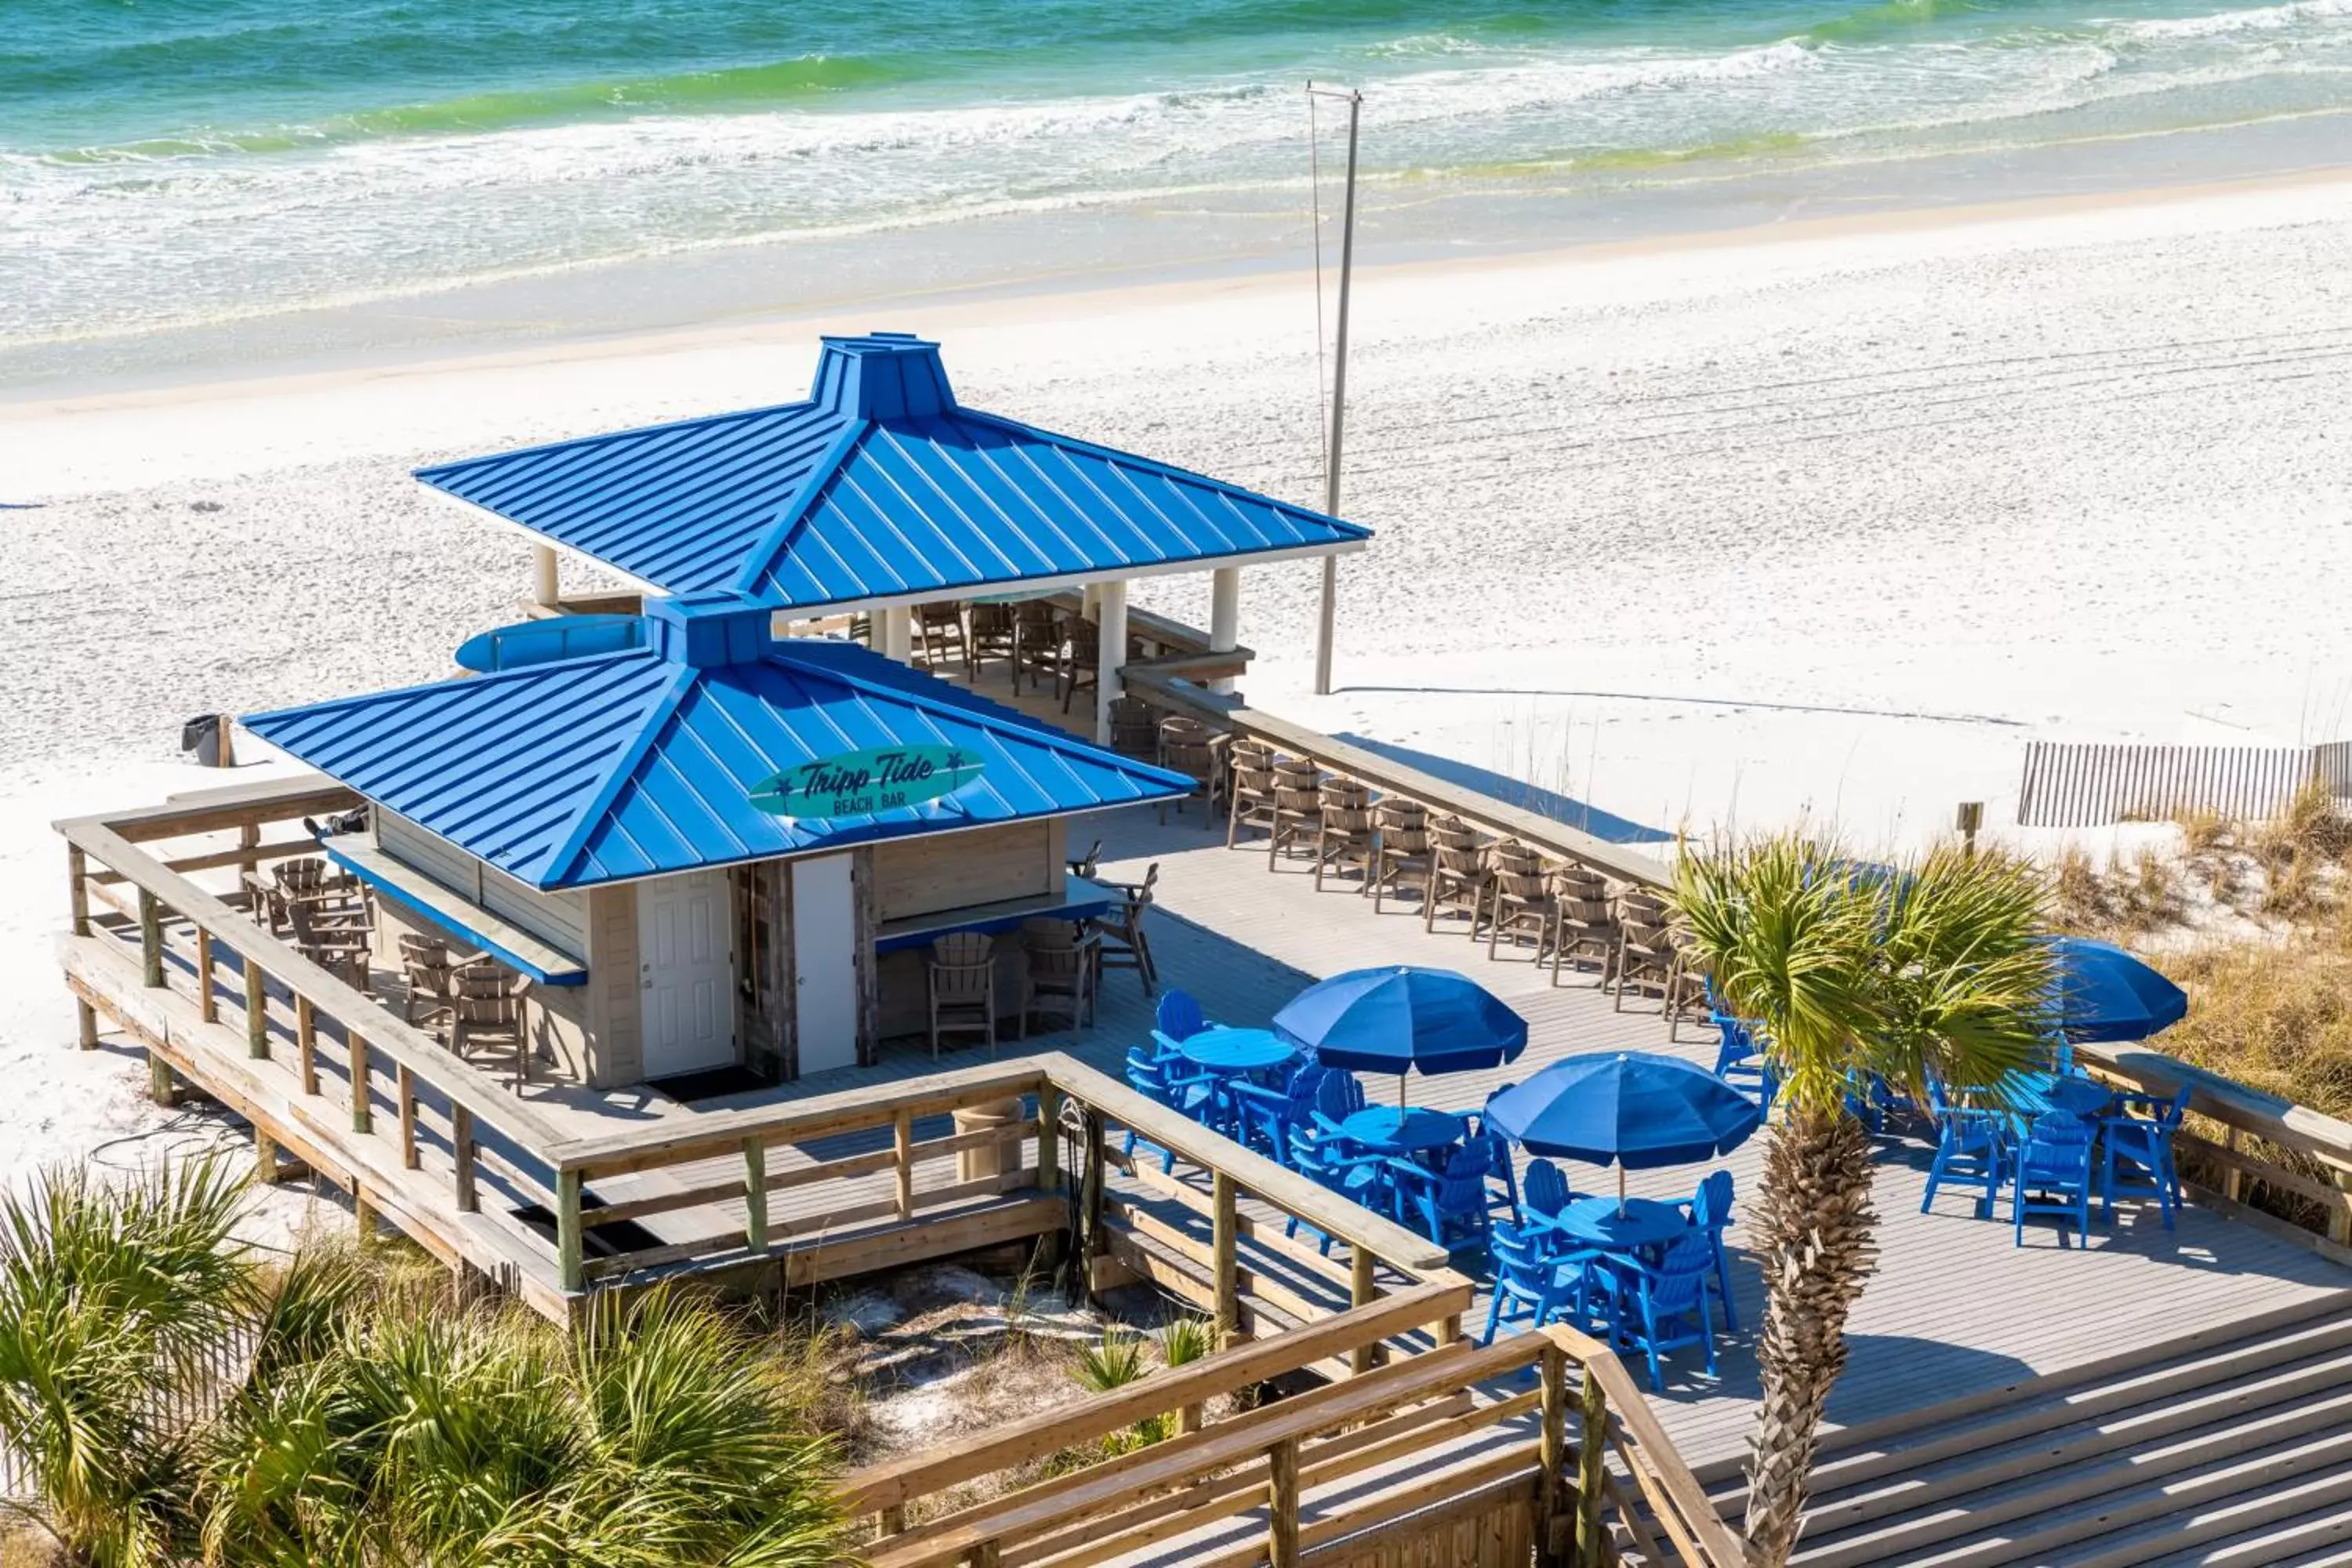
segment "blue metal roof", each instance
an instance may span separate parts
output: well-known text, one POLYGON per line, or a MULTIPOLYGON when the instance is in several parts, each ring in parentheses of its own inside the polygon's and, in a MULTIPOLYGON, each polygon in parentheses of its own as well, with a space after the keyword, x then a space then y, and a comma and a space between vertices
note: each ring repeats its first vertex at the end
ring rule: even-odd
POLYGON ((769 609, 727 594, 648 605, 648 646, 256 715, 243 721, 256 734, 534 888, 564 889, 853 845, 876 839, 1067 814, 1189 793, 1190 779, 1108 752, 945 682, 847 644, 769 637, 769 609), (956 745, 982 760, 982 776, 954 795, 925 804, 818 823, 772 816, 751 805, 751 791, 782 770, 856 751, 927 743, 956 745))
POLYGON ((1357 546, 1370 530, 1182 469, 963 407, 955 402, 935 344, 898 333, 824 339, 811 400, 425 468, 418 479, 671 594, 732 589, 782 608, 807 610, 872 601, 952 595, 1026 582, 1234 563, 1257 554, 1357 546))

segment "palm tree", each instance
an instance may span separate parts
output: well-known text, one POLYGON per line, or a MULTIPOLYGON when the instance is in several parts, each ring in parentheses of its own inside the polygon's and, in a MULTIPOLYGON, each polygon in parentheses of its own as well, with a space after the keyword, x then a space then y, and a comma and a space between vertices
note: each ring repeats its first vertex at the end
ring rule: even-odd
POLYGON ((1919 1092, 1931 1073, 1950 1084, 1993 1084, 2038 1058, 2048 1032, 2053 967, 2042 937, 2043 882, 2026 863, 1940 848, 1902 868, 1863 867, 1818 839, 1788 833, 1684 858, 1673 899, 1723 1005, 1753 1022, 1780 1088, 1749 1234, 1762 1262, 1768 1301, 1757 1344, 1763 1394, 1752 1445, 1746 1533, 1757 1568, 1782 1568, 1794 1548, 1806 1502, 1818 1428, 1830 1391, 1846 1363, 1843 1327, 1874 1263, 1871 1142, 1847 1098, 1870 1074, 1919 1092))
POLYGON ((299 1252, 283 1266, 267 1266, 230 1240, 243 1186, 218 1161, 190 1161, 120 1186, 68 1172, 44 1176, 26 1198, 0 1194, 0 1436, 24 1461, 40 1497, 34 1514, 76 1563, 103 1568, 159 1568, 199 1559, 218 1568, 656 1567, 810 1568, 839 1562, 843 1523, 831 1489, 832 1448, 816 1426, 823 1372, 709 1303, 656 1290, 626 1305, 601 1300, 585 1329, 572 1336, 514 1307, 457 1310, 383 1260, 341 1250, 299 1252))

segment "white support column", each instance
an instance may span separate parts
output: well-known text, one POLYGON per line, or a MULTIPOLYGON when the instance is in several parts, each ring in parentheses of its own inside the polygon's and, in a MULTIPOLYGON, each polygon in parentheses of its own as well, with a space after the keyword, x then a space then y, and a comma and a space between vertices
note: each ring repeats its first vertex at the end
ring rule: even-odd
POLYGON ((1337 555, 1327 554, 1322 558, 1314 689, 1317 695, 1328 695, 1332 691, 1337 595, 1337 555))
POLYGON ((902 663, 911 662, 912 653, 911 608, 905 606, 896 606, 877 611, 880 650, 885 657, 902 663))
POLYGON ((1099 651, 1097 676, 1097 744, 1108 746, 1112 739, 1112 703, 1122 693, 1118 673, 1125 663, 1127 644, 1127 581, 1118 580, 1101 584, 1097 593, 1099 651))
MULTIPOLYGON (((1240 567, 1217 568, 1213 574, 1211 619, 1209 647, 1212 652, 1231 651, 1239 646, 1238 636, 1242 572, 1240 567)), ((1211 682, 1212 689, 1223 693, 1231 693, 1236 685, 1233 677, 1218 677, 1211 682)))
POLYGON ((561 604, 557 554, 551 546, 534 544, 533 549, 533 596, 535 604, 546 607, 554 607, 561 604))

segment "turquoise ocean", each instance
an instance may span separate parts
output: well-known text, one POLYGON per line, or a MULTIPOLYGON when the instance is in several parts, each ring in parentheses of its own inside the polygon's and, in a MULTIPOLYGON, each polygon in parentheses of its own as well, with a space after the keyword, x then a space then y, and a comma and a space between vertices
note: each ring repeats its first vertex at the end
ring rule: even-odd
MULTIPOLYGON (((2249 173, 2335 158, 2352 96, 2352 0, 2231 6, 2210 0, 1566 0, 1548 5, 1385 0, 0 0, 0 351, 57 353, 310 310, 428 298, 455 287, 551 279, 760 247, 770 304, 788 294, 799 254, 812 296, 845 299, 884 254, 904 257, 919 282, 1248 256, 1305 258, 1311 78, 1363 89, 1368 245, 1424 247, 1605 237, 1649 206, 1684 227, 1900 195, 1934 201, 2088 187, 2107 169, 2145 180, 2249 173)), ((1323 102, 1316 150, 1330 175, 1341 110, 1323 102)))

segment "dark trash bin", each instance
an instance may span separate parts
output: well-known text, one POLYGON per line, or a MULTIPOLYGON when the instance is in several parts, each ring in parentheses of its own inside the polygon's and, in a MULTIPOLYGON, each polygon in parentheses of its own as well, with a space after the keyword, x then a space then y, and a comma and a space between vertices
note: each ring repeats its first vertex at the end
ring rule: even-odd
POLYGON ((204 714, 188 720, 183 724, 182 751, 194 754, 199 765, 209 767, 226 767, 232 764, 232 748, 229 737, 229 715, 204 714))

